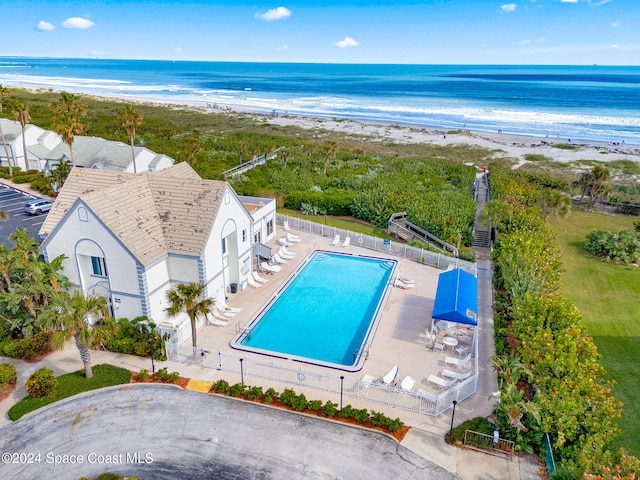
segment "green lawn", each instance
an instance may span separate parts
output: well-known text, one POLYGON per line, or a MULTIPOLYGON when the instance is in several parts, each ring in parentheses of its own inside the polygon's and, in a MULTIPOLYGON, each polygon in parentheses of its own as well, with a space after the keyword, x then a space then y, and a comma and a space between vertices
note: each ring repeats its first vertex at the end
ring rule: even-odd
POLYGON ((549 219, 548 224, 558 235, 558 244, 566 270, 562 277, 562 293, 575 302, 584 316, 584 322, 594 339, 601 357, 600 362, 607 371, 608 378, 617 382, 613 392, 616 398, 624 402, 619 445, 624 447, 633 455, 640 456, 640 358, 640 268, 605 263, 588 254, 583 248, 587 234, 596 228, 614 231, 633 228, 634 217, 626 217, 573 211, 566 219, 549 219))
POLYGON ((57 377, 58 381, 58 386, 54 394, 46 397, 40 398, 28 396, 23 399, 10 408, 8 415, 11 420, 17 420, 26 414, 44 406, 62 399, 84 392, 109 386, 131 383, 131 371, 110 365, 102 364, 93 367, 93 377, 90 379, 86 379, 84 369, 57 377))

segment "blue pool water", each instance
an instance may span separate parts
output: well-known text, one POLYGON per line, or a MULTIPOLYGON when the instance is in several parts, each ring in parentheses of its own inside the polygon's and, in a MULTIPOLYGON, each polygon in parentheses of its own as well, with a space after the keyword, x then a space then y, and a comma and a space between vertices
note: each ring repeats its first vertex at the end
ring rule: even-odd
POLYGON ((301 271, 286 286, 283 292, 272 301, 269 307, 252 322, 248 330, 235 343, 237 348, 276 355, 281 354, 304 361, 333 364, 338 367, 351 367, 357 364, 362 347, 366 342, 383 299, 396 263, 392 260, 336 254, 325 252, 315 252, 301 271))

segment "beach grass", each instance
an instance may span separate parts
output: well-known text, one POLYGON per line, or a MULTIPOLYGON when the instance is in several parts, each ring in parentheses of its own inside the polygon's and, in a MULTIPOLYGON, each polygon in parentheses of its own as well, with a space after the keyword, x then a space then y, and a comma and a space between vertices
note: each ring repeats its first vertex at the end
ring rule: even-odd
POLYGON ((559 144, 552 144, 553 147, 558 149, 569 150, 577 150, 582 147, 577 145, 561 143, 557 143, 559 144))
POLYGON ((640 310, 640 270, 630 265, 618 265, 604 262, 586 252, 584 246, 588 233, 597 228, 614 231, 633 228, 634 217, 618 216, 584 212, 572 211, 569 217, 562 219, 557 218, 549 219, 549 226, 557 233, 557 242, 566 270, 562 276, 562 293, 575 302, 584 317, 584 323, 598 348, 601 358, 600 362, 607 372, 607 378, 616 381, 613 391, 614 396, 624 403, 621 425, 621 434, 616 441, 619 446, 623 446, 633 455, 640 455, 640 393, 640 320, 637 315, 640 310))
POLYGON ((525 160, 532 162, 553 162, 552 158, 542 154, 527 154, 524 156, 525 160))

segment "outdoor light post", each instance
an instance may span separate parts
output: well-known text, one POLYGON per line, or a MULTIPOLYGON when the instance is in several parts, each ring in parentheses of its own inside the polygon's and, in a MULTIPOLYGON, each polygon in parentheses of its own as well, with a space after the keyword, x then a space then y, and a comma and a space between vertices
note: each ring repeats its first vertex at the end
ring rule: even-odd
POLYGON ((341 375, 340 378, 341 383, 340 386, 340 410, 342 410, 343 402, 343 387, 344 375, 341 375))
POLYGON ((449 435, 450 437, 452 434, 453 426, 455 413, 455 409, 458 402, 455 400, 453 400, 453 407, 451 421, 451 425, 449 435))
POLYGON ((153 330, 150 325, 149 327, 148 325, 149 334, 148 343, 149 341, 150 349, 150 354, 152 366, 152 373, 155 373, 154 355, 153 334, 153 330))
POLYGON ((241 358, 239 359, 240 363, 241 380, 241 384, 244 385, 243 365, 243 358, 241 358))

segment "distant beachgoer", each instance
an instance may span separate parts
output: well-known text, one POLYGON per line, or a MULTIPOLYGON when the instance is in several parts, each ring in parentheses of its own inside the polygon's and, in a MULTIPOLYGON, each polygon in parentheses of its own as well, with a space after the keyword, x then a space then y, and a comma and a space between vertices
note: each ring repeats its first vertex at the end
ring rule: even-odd
POLYGON ((550 137, 549 136, 549 132, 546 132, 546 138, 550 137))
POLYGON ((569 144, 571 141, 570 137, 568 140, 569 144))
POLYGON ((557 134, 557 138, 560 138, 560 134, 559 131, 557 134))
POLYGON ((446 139, 446 135, 443 135, 443 139, 446 139))

